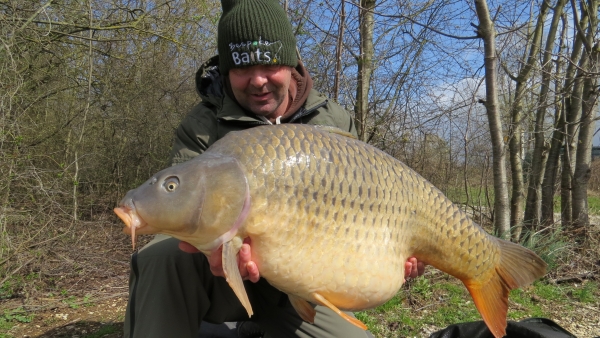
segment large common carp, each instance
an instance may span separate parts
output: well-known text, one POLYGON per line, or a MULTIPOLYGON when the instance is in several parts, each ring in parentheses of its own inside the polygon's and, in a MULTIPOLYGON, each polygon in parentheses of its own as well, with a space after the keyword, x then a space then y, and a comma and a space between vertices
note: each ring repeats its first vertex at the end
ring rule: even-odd
MULTIPOLYGON (((519 245, 490 236, 430 183, 401 162, 373 147, 357 140, 336 129, 290 124, 259 127, 230 133, 194 159, 159 172, 141 186, 128 192, 115 211, 126 225, 125 231, 132 234, 164 233, 189 243, 208 254, 223 245, 223 266, 229 283, 251 316, 252 312, 237 266, 236 256, 243 239, 250 236, 253 256, 262 277, 275 287, 288 294, 293 306, 304 320, 312 322, 315 311, 306 301, 329 307, 344 316, 338 309, 354 311, 378 306, 393 297, 404 282, 404 264, 412 256, 460 279, 468 289, 481 315, 496 338, 505 335, 508 294, 510 290, 528 284, 545 274, 546 263, 533 252, 519 245)), ((344 317, 359 327, 367 328, 357 319, 344 317)))

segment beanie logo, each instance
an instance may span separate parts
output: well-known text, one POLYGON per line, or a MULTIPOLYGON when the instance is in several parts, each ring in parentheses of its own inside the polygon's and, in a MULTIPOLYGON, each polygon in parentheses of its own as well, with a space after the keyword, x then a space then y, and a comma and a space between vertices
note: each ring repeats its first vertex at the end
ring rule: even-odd
POLYGON ((262 36, 256 41, 248 41, 236 43, 230 43, 229 46, 233 62, 237 66, 246 66, 260 64, 279 64, 279 51, 283 48, 281 41, 274 41, 262 40, 262 36))

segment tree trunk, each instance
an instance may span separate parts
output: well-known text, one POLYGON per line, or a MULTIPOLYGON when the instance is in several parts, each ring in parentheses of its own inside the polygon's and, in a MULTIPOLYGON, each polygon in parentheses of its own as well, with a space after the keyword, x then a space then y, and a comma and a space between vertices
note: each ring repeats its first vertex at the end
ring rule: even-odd
POLYGON ((512 132, 509 143, 512 180, 511 215, 512 240, 517 242, 520 238, 523 221, 524 183, 524 179, 522 161, 522 156, 523 146, 522 141, 523 109, 523 100, 526 94, 527 83, 531 76, 531 72, 536 61, 540 48, 543 32, 543 28, 549 7, 547 2, 543 2, 537 20, 532 39, 528 41, 529 52, 526 60, 516 79, 516 86, 515 95, 512 112, 512 132))
MULTIPOLYGON (((575 154, 576 154, 577 144, 581 114, 583 85, 583 81, 582 77, 578 75, 577 69, 585 65, 586 58, 583 54, 583 50, 584 40, 581 34, 577 34, 567 70, 565 81, 566 109, 565 143, 563 155, 563 171, 561 177, 561 218, 563 226, 571 226, 574 219, 572 200, 573 196, 572 192, 573 186, 575 154)), ((579 27, 587 27, 589 17, 583 16, 578 22, 579 27)))
POLYGON ((515 97, 513 105, 511 120, 511 129, 509 143, 509 157, 511 168, 512 187, 510 203, 510 226, 512 230, 512 240, 517 242, 520 237, 522 227, 523 215, 524 187, 522 157, 522 100, 525 90, 525 82, 519 80, 516 86, 515 97))
POLYGON ((578 25, 578 35, 582 35, 585 33, 584 42, 585 50, 580 63, 577 77, 582 78, 581 105, 581 121, 577 147, 572 196, 573 200, 573 216, 574 226, 579 227, 584 227, 589 226, 589 222, 587 192, 588 182, 591 175, 591 171, 590 167, 591 161, 592 139, 595 127, 595 120, 598 92, 598 77, 593 74, 598 72, 598 59, 599 51, 597 42, 594 46, 594 39, 598 22, 598 6, 599 0, 588 0, 587 4, 582 6, 582 22, 586 16, 589 22, 586 32, 582 31, 586 27, 582 25, 578 25))
POLYGON ((360 53, 358 61, 358 69, 357 90, 355 110, 355 122, 359 140, 366 141, 367 137, 366 125, 367 123, 369 98, 370 80, 373 69, 372 59, 374 54, 373 39, 374 19, 373 11, 375 7, 375 0, 360 0, 359 18, 360 22, 360 53))
MULTIPOLYGON (((566 119, 565 114, 565 102, 564 95, 558 95, 554 102, 555 108, 554 130, 553 130, 549 153, 545 168, 544 179, 542 183, 542 201, 541 208, 542 216, 541 221, 543 226, 549 226, 554 224, 554 197, 558 180, 558 169, 561 150, 563 144, 566 119)), ((561 38, 559 42, 559 49, 557 55, 562 55, 562 51, 568 28, 566 14, 561 15, 562 27, 561 38)), ((554 81, 555 93, 564 93, 564 82, 557 76, 554 81)), ((564 58, 558 58, 556 65, 556 74, 561 74, 565 63, 564 58)))
MULTIPOLYGON (((535 118, 534 135, 534 147, 532 155, 532 162, 531 173, 529 177, 529 182, 524 220, 525 224, 529 231, 535 231, 540 223, 540 219, 542 195, 542 182, 545 175, 545 167, 547 156, 547 148, 545 145, 544 122, 548 105, 548 95, 552 73, 552 54, 555 44, 556 35, 565 4, 568 0, 558 0, 553 9, 554 13, 549 29, 543 54, 542 67, 542 78, 537 110, 535 118)), ((542 7, 548 7, 548 3, 544 2, 542 7)), ((554 173, 552 179, 552 187, 554 187, 554 173)), ((554 156, 559 153, 555 151, 554 156)), ((557 160, 555 156, 552 161, 557 160)), ((554 192, 552 188, 552 197, 554 192)), ((554 166, 551 170, 555 170, 554 166)), ((549 201, 553 202, 553 198, 549 201)))
POLYGON ((495 32, 493 23, 491 19, 486 0, 475 0, 475 4, 478 20, 479 18, 478 35, 482 38, 484 45, 485 71, 486 99, 485 105, 488 118, 493 154, 493 166, 494 188, 495 199, 494 206, 494 227, 497 234, 506 239, 510 233, 509 209, 505 152, 504 145, 500 113, 498 107, 497 80, 497 59, 495 45, 495 32))
POLYGON ((550 148, 545 166, 544 175, 541 188, 542 189, 541 196, 541 225, 545 227, 554 224, 554 196, 556 191, 556 187, 561 147, 563 143, 564 135, 563 131, 565 126, 564 117, 564 107, 562 103, 556 102, 555 123, 555 128, 552 134, 550 148))
POLYGON ((340 6, 341 6, 339 26, 338 29, 338 36, 336 50, 336 66, 334 82, 333 95, 333 99, 338 102, 339 94, 339 86, 341 74, 342 53, 343 43, 343 39, 345 20, 345 2, 341 0, 340 6))

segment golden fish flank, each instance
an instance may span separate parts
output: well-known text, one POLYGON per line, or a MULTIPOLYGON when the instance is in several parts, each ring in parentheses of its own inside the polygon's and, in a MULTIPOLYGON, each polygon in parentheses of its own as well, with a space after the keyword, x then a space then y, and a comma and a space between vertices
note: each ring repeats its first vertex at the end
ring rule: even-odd
MULTIPOLYGON (((404 280, 404 263, 411 255, 460 279, 469 290, 480 313, 496 338, 505 334, 508 292, 512 289, 530 283, 545 273, 545 263, 532 252, 518 245, 489 236, 436 188, 407 166, 374 147, 349 137, 339 130, 301 125, 279 125, 254 128, 229 134, 193 160, 161 171, 143 185, 127 194, 116 211, 127 225, 126 232, 133 232, 129 227, 137 219, 138 233, 165 233, 191 243, 207 254, 221 246, 225 247, 223 259, 228 281, 246 308, 252 313, 234 260, 242 238, 251 237, 253 257, 262 275, 274 286, 290 295, 291 302, 303 319, 312 322, 315 313, 306 301, 330 307, 335 311, 367 309, 384 303, 396 294, 404 280), (166 179, 178 179, 179 185, 174 192, 166 192, 161 186, 166 179)), ((367 328, 355 318, 344 317, 359 327, 367 328)))

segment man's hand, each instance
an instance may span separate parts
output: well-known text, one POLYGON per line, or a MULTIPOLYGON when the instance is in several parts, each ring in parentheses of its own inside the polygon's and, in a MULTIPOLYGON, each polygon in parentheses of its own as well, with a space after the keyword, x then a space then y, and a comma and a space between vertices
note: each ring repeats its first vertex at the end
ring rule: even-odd
POLYGON ((418 262, 416 258, 414 257, 410 257, 405 264, 405 278, 415 278, 424 274, 425 264, 422 262, 418 262))
MULTIPOLYGON (((255 283, 260 279, 260 274, 256 265, 256 263, 251 260, 251 254, 250 239, 246 238, 243 243, 238 255, 238 265, 241 277, 245 280, 249 280, 255 283)), ((222 263, 222 245, 208 257, 210 268, 213 275, 217 276, 224 277, 224 273, 222 263)), ((195 247, 188 243, 183 241, 179 243, 179 248, 183 251, 189 253, 195 253, 200 252, 195 247)))

